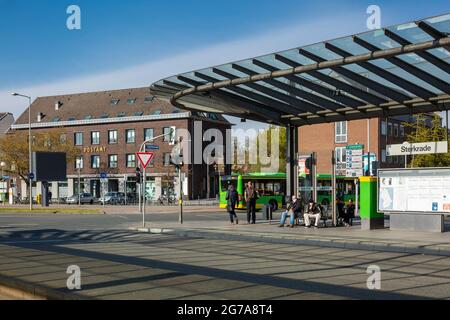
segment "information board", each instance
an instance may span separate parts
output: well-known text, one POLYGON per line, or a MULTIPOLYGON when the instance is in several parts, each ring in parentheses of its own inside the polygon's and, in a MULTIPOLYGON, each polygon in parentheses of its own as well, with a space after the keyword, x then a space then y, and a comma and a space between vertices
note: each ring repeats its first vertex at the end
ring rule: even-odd
POLYGON ((425 168, 421 169, 400 169, 393 170, 389 169, 379 170, 378 191, 378 210, 381 212, 409 212, 432 213, 439 213, 446 214, 450 213, 450 168, 425 168))
POLYGON ((363 162, 363 157, 364 145, 358 144, 356 145, 350 145, 346 147, 346 176, 356 178, 364 175, 363 162))

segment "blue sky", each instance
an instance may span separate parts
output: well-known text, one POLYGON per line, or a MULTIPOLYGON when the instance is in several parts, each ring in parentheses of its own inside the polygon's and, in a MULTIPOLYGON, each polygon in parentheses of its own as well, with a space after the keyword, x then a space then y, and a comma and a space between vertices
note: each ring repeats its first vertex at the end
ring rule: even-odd
POLYGON ((175 0, 169 1, 135 0, 129 1, 107 0, 0 0, 0 111, 11 111, 17 116, 25 109, 24 101, 9 97, 9 91, 20 91, 36 96, 122 88, 148 85, 163 77, 195 69, 326 40, 336 37, 366 31, 367 7, 372 4, 380 5, 383 26, 391 25, 440 14, 450 12, 450 2, 437 0, 419 1, 358 1, 342 0, 338 1, 264 0, 175 0), (66 27, 66 8, 72 4, 79 5, 82 11, 82 30, 70 32, 66 27))

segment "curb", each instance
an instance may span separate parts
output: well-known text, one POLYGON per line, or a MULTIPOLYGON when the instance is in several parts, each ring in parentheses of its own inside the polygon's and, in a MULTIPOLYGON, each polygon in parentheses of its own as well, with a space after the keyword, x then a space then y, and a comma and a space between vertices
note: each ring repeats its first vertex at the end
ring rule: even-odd
POLYGON ((290 237, 275 237, 268 235, 248 235, 232 233, 202 231, 194 229, 136 228, 130 228, 130 230, 146 233, 155 234, 165 234, 188 238, 204 238, 222 240, 249 241, 263 242, 279 244, 290 244, 316 246, 320 247, 341 248, 356 250, 368 250, 370 251, 402 253, 445 256, 450 257, 450 250, 442 249, 438 247, 430 248, 423 246, 416 246, 409 244, 400 245, 388 243, 374 242, 369 240, 365 241, 356 240, 330 239, 301 239, 290 237))
POLYGON ((88 298, 82 297, 76 294, 70 293, 61 292, 41 285, 38 285, 14 278, 0 275, 0 291, 2 291, 16 299, 24 299, 47 300, 91 300, 88 298))

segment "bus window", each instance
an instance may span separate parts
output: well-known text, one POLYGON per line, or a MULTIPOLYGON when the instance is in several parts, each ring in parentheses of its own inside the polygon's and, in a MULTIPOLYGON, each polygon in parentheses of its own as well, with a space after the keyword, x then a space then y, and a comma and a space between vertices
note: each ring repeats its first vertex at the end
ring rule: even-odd
POLYGON ((221 178, 221 190, 222 192, 226 192, 231 184, 233 184, 237 190, 237 179, 238 178, 229 176, 225 176, 221 178))

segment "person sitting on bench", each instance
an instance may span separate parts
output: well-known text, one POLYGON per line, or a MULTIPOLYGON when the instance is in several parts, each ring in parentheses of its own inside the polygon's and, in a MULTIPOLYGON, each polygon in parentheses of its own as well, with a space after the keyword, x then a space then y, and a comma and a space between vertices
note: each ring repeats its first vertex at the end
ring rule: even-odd
POLYGON ((320 206, 311 199, 309 202, 308 206, 307 211, 304 215, 305 224, 305 228, 310 228, 311 226, 311 218, 315 219, 315 223, 314 227, 318 229, 320 219, 322 214, 322 211, 320 206))
POLYGON ((293 196, 292 197, 292 201, 289 205, 286 211, 282 214, 279 227, 284 227, 285 223, 286 220, 289 215, 290 219, 290 227, 293 228, 295 223, 295 219, 297 219, 303 208, 303 202, 300 198, 299 200, 295 195, 293 196))

